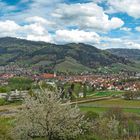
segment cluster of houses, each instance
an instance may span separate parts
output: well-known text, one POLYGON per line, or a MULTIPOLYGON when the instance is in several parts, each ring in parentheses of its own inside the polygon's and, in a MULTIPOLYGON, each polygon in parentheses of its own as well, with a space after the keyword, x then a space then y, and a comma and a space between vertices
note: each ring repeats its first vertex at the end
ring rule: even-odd
MULTIPOLYGON (((62 83, 78 83, 90 85, 93 89, 98 90, 106 90, 125 91, 136 91, 140 90, 140 81, 137 79, 140 79, 140 75, 134 76, 133 77, 124 75, 102 75, 95 74, 85 75, 72 75, 66 76, 62 75, 60 76, 56 75, 56 73, 51 74, 47 73, 42 73, 44 74, 33 74, 28 77, 32 78, 35 82, 35 83, 41 81, 45 81, 50 84, 55 84, 55 81, 58 81, 62 83), (130 80, 129 82, 129 79, 133 79, 135 80, 130 80)), ((29 92, 27 91, 20 91, 14 90, 16 91, 11 91, 9 95, 9 93, 6 93, 0 94, 0 98, 5 98, 9 101, 21 100, 29 92)), ((8 84, 8 79, 18 75, 11 73, 2 73, 4 74, 0 74, 0 85, 8 84)), ((79 97, 83 97, 84 96, 83 93, 79 93, 79 97)))
POLYGON ((133 79, 140 79, 140 75, 139 73, 131 75, 129 73, 129 75, 125 73, 123 74, 112 74, 108 75, 94 74, 76 75, 67 75, 69 76, 63 75, 56 75, 56 73, 50 74, 51 73, 35 74, 30 70, 28 70, 24 68, 20 68, 19 66, 15 65, 11 66, 0 66, 0 85, 7 85, 8 83, 8 79, 9 79, 15 76, 23 76, 28 77, 35 81, 43 81, 53 79, 53 81, 57 80, 61 82, 65 82, 76 83, 74 82, 86 83, 90 84, 96 90, 106 90, 104 89, 113 90, 128 90, 135 91, 139 89, 140 87, 140 82, 135 82, 138 80, 124 82, 124 80, 133 79))
POLYGON ((89 84, 96 90, 116 90, 118 91, 123 90, 130 91, 128 90, 132 91, 135 91, 140 90, 140 82, 137 82, 137 79, 138 77, 134 77, 134 76, 132 77, 128 76, 130 77, 125 77, 121 75, 106 75, 108 76, 102 75, 83 75, 79 76, 80 75, 76 76, 58 76, 58 78, 61 82, 62 81, 73 83, 79 82, 85 84, 83 83, 87 83, 89 84), (136 80, 132 81, 131 80, 129 81, 123 81, 125 80, 132 79, 130 78, 135 78, 136 80))
POLYGON ((3 74, 1 73, 9 74, 22 75, 31 75, 32 74, 32 70, 28 68, 29 69, 22 67, 21 67, 15 64, 12 65, 0 66, 0 73, 3 74))
MULTIPOLYGON (((129 91, 135 91, 140 90, 140 81, 136 79, 139 79, 140 79, 140 73, 128 74, 127 73, 117 74, 104 75, 98 74, 90 74, 72 75, 58 75, 55 73, 45 73, 37 74, 33 71, 37 69, 35 67, 34 70, 33 70, 20 67, 17 65, 12 65, 8 66, 0 66, 0 86, 7 85, 8 85, 8 80, 11 78, 18 76, 22 76, 27 77, 35 81, 35 83, 41 81, 45 81, 53 85, 55 84, 55 81, 59 81, 62 83, 80 83, 89 85, 93 87, 93 89, 98 90, 114 90, 118 91, 122 90, 129 91), (131 79, 135 79, 135 80, 130 81, 128 80, 131 79)), ((9 101, 17 100, 21 100, 29 92, 27 91, 20 91, 14 90, 16 91, 11 91, 9 95, 9 93, 2 93, 0 94, 0 98, 5 98, 9 101)), ((79 97, 83 97, 84 96, 82 92, 80 94, 79 92, 79 97)))
POLYGON ((9 74, 5 73, 4 74, 0 74, 0 85, 8 85, 8 79, 12 78, 16 75, 12 74, 9 74))

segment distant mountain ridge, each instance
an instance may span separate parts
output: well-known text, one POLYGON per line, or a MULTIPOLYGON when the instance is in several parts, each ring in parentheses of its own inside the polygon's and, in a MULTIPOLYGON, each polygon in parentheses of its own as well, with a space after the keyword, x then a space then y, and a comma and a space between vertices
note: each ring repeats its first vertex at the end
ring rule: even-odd
POLYGON ((0 38, 0 65, 6 65, 12 62, 16 63, 17 64, 30 67, 33 66, 37 66, 41 68, 45 71, 48 71, 53 69, 57 71, 75 71, 77 72, 86 70, 87 71, 93 70, 104 67, 109 67, 115 64, 128 65, 132 62, 124 58, 113 54, 105 50, 100 50, 93 46, 81 43, 75 44, 77 43, 73 43, 62 45, 58 45, 49 43, 41 42, 30 41, 26 40, 8 37, 4 37, 6 38, 0 38))
POLYGON ((123 48, 125 49, 115 48, 117 49, 108 49, 106 50, 113 54, 121 57, 124 57, 131 60, 136 60, 140 61, 140 49, 127 49, 123 48))

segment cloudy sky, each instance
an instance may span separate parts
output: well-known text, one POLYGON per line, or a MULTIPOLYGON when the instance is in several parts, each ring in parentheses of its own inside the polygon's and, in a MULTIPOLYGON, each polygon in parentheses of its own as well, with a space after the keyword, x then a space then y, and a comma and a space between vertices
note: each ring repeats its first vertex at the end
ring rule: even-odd
POLYGON ((101 49, 110 48, 136 48, 140 49, 140 0, 0 0, 0 37, 8 36, 22 38, 30 40, 39 41, 44 41, 59 44, 63 44, 72 42, 79 43, 79 42, 93 45, 101 49))

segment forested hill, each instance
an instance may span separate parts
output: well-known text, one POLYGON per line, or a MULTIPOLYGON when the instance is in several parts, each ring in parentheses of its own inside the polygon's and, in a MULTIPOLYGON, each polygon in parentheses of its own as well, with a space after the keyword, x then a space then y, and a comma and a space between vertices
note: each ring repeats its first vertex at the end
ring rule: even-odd
POLYGON ((69 70, 78 70, 82 71, 87 70, 91 70, 102 67, 111 66, 114 64, 118 64, 127 65, 131 63, 130 61, 122 57, 120 57, 111 53, 107 51, 98 49, 95 47, 90 45, 79 43, 80 44, 72 43, 64 45, 59 45, 42 42, 38 42, 8 37, 4 37, 6 38, 0 38, 0 65, 6 65, 12 62, 22 65, 31 66, 40 66, 46 69, 54 69, 62 71, 69 70))
POLYGON ((115 55, 127 58, 127 59, 136 60, 140 61, 140 49, 122 49, 118 48, 116 49, 108 49, 109 52, 115 54, 115 55))

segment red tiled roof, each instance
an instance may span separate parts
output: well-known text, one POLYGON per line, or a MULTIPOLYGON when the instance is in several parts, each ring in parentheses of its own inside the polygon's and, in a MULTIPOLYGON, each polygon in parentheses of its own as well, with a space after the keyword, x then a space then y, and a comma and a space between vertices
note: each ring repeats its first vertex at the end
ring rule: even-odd
POLYGON ((41 77, 47 79, 53 78, 57 77, 53 74, 52 74, 45 73, 41 75, 41 77))

